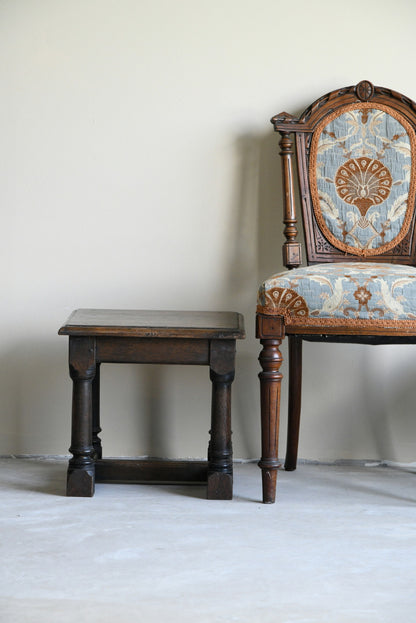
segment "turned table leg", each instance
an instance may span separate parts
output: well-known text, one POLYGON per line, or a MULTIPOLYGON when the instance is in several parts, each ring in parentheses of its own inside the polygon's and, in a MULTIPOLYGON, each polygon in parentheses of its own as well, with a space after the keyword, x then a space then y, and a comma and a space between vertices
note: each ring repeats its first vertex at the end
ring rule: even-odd
POLYGON ((233 475, 231 431, 231 386, 234 379, 235 340, 212 340, 211 345, 210 370, 210 377, 212 385, 211 425, 208 458, 207 499, 222 499, 227 500, 232 499, 233 491, 233 475))
POLYGON ((102 446, 100 437, 98 436, 101 431, 100 422, 100 363, 96 363, 96 369, 95 376, 92 382, 92 442, 94 449, 96 459, 102 459, 102 446))
POLYGON ((69 449, 73 456, 69 462, 67 476, 67 496, 91 497, 94 493, 95 475, 95 465, 94 461, 95 453, 92 441, 92 386, 96 368, 94 339, 87 337, 70 337, 69 354, 69 361, 70 373, 73 383, 72 426, 71 445, 69 449))
POLYGON ((279 371, 283 358, 279 349, 282 339, 261 339, 263 349, 260 354, 259 359, 262 369, 259 375, 261 390, 261 422, 262 444, 262 456, 258 466, 262 469, 263 503, 275 503, 277 470, 280 466, 278 459, 278 444, 280 397, 282 375, 279 371))

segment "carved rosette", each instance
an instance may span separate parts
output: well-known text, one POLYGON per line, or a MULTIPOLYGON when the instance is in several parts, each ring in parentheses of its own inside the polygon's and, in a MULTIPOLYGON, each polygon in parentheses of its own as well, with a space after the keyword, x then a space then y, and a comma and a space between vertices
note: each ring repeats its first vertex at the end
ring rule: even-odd
POLYGON ((363 80, 357 84, 355 91, 357 96, 359 100, 364 101, 368 101, 373 97, 374 93, 374 87, 371 82, 367 80, 363 80))

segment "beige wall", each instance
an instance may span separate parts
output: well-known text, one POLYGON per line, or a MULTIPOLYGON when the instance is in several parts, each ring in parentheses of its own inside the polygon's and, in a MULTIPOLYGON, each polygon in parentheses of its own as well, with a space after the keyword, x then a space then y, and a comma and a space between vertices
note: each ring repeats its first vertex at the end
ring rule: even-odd
MULTIPOLYGON (((71 387, 67 371, 67 342, 56 332, 74 307, 96 307, 237 310, 245 315, 248 336, 238 347, 237 376, 233 393, 233 422, 235 457, 259 456, 258 346, 254 337, 255 294, 259 281, 281 267, 281 215, 278 149, 268 118, 282 110, 298 113, 315 98, 332 89, 367 79, 416 97, 414 29, 416 10, 413 0, 321 1, 233 0, 0 0, 0 157, 1 243, 0 453, 65 454, 68 448, 71 387)), ((416 350, 409 347, 368 347, 306 344, 303 423, 300 456, 312 459, 373 458, 415 461, 416 350)), ((135 455, 205 456, 211 391, 206 368, 109 366, 103 370, 103 438, 106 454, 135 455)))

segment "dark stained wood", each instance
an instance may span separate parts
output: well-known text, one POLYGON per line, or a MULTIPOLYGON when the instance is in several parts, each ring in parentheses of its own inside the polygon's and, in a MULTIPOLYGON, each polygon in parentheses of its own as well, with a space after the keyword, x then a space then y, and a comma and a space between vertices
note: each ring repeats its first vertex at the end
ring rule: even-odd
POLYGON ((69 449, 73 456, 69 461, 67 477, 67 495, 72 496, 80 495, 86 497, 91 497, 94 493, 95 452, 92 442, 92 430, 93 426, 92 411, 92 384, 96 370, 96 364, 94 356, 94 344, 91 338, 74 338, 70 341, 69 350, 69 363, 70 375, 73 381, 72 422, 71 445, 69 449))
POLYGON ((287 445, 285 463, 285 470, 290 471, 296 469, 298 449, 301 407, 301 392, 302 370, 302 337, 290 335, 289 338, 289 383, 288 406, 288 418, 287 445))
POLYGON ((101 335, 119 337, 177 338, 228 339, 240 339, 244 332, 244 321, 242 315, 234 312, 207 312, 144 310, 85 309, 78 309, 72 313, 65 324, 59 330, 59 335, 101 335))
MULTIPOLYGON (((284 231, 283 257, 285 266, 290 269, 298 265, 298 252, 295 245, 297 219, 293 189, 292 148, 291 134, 295 135, 297 170, 308 264, 327 262, 362 262, 366 261, 405 264, 414 266, 416 261, 415 209, 409 231, 401 242, 394 248, 382 254, 366 258, 346 253, 334 248, 324 237, 315 219, 310 189, 309 168, 310 147, 313 133, 326 116, 348 104, 358 103, 363 101, 385 106, 405 117, 412 128, 416 131, 416 103, 398 92, 382 87, 374 87, 367 79, 356 85, 335 90, 316 100, 297 118, 285 112, 271 118, 275 131, 280 133, 283 181, 284 231)), ((287 470, 295 470, 297 461, 301 403, 302 341, 314 341, 369 344, 416 344, 415 329, 403 327, 399 329, 386 321, 364 329, 347 323, 343 326, 308 326, 308 319, 295 327, 286 327, 284 317, 256 314, 256 335, 260 340, 263 347, 259 357, 262 370, 260 374, 262 438, 262 458, 259 464, 263 473, 263 502, 275 502, 275 475, 278 464, 278 430, 281 376, 279 370, 281 359, 279 347, 285 335, 289 335, 289 412, 287 449, 285 465, 287 470)))
POLYGON ((112 337, 102 336, 96 342, 96 354, 97 360, 103 363, 139 363, 191 365, 207 365, 209 361, 209 339, 195 338, 173 338, 165 337, 152 338, 112 337))
POLYGON ((257 314, 256 317, 256 337, 263 339, 271 338, 272 339, 283 339, 285 336, 285 332, 284 321, 282 317, 269 315, 257 314))
POLYGON ((234 378, 235 354, 235 340, 245 338, 243 316, 234 312, 154 312, 123 310, 84 310, 76 310, 58 333, 69 336, 69 358, 70 372, 73 384, 72 437, 70 451, 73 455, 68 464, 67 495, 87 497, 93 495, 96 481, 206 482, 208 499, 232 499, 233 480, 231 430, 231 385, 234 378), (104 363, 131 363, 191 365, 209 365, 212 387, 211 425, 208 460, 203 462, 187 461, 123 460, 102 458, 101 441, 98 436, 100 430, 100 366, 104 363))
POLYGON ((92 442, 96 459, 102 459, 102 447, 101 440, 98 435, 101 431, 100 422, 100 364, 98 361, 96 364, 96 372, 92 384, 92 442))
POLYGON ((108 458, 95 461, 95 472, 96 482, 139 483, 207 483, 208 463, 205 461, 192 461, 164 460, 148 459, 144 460, 128 459, 115 459, 108 458))
POLYGON ((262 455, 258 464, 262 471, 263 503, 274 503, 276 494, 277 474, 280 464, 278 457, 280 402, 282 376, 280 369, 283 359, 279 348, 285 335, 284 321, 282 317, 257 314, 256 319, 256 335, 263 347, 258 360, 263 370, 259 373, 260 385, 262 455))
POLYGON ((208 496, 212 499, 232 499, 233 481, 232 454, 231 429, 231 384, 234 378, 234 371, 232 370, 225 374, 219 374, 211 368, 210 373, 212 384, 212 400, 209 454, 208 487, 208 496))
POLYGON ((296 240, 298 232, 296 226, 297 221, 296 216, 294 194, 292 161, 293 149, 292 151, 293 143, 290 137, 290 133, 283 132, 282 137, 280 142, 281 150, 280 154, 282 159, 283 187, 284 209, 284 221, 285 227, 283 232, 286 238, 286 241, 283 246, 283 264, 289 268, 297 268, 301 263, 301 245, 296 240))
POLYGON ((234 379, 235 341, 212 339, 210 345, 210 377, 212 385, 211 423, 209 449, 207 493, 209 499, 232 499, 233 487, 233 482, 231 414, 231 385, 234 379))
POLYGON ((262 443, 262 455, 258 464, 262 471, 263 503, 271 503, 275 502, 277 473, 280 464, 277 458, 278 454, 279 422, 280 396, 282 375, 279 370, 283 360, 280 350, 281 340, 261 339, 263 347, 259 357, 262 370, 259 375, 261 391, 261 421, 262 443))

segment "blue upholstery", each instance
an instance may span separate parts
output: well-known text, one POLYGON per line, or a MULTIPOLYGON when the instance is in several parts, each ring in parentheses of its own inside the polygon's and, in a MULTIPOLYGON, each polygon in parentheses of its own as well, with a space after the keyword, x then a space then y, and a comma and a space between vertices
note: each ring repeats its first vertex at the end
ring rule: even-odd
POLYGON ((345 263, 321 264, 283 272, 268 278, 260 287, 258 297, 258 312, 268 314, 284 316, 286 326, 300 324, 305 325, 324 324, 328 325, 351 324, 372 324, 376 321, 382 321, 384 325, 393 326, 407 324, 416 326, 416 267, 369 262, 345 263))
POLYGON ((310 169, 311 190, 315 215, 326 238, 337 248, 356 255, 369 256, 385 252, 397 245, 408 231, 413 211, 414 195, 414 184, 411 180, 415 159, 414 133, 405 119, 394 110, 391 115, 382 107, 362 103, 344 107, 342 114, 335 112, 318 128, 312 143, 310 169))

